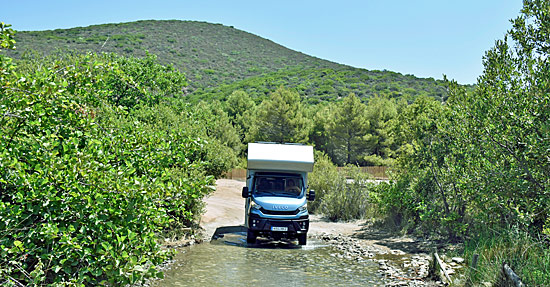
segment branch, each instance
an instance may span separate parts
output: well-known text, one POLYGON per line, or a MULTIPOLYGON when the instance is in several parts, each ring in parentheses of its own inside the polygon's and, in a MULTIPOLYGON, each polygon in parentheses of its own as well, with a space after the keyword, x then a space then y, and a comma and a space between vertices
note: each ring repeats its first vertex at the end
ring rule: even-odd
POLYGON ((12 117, 21 119, 25 119, 24 117, 19 115, 13 114, 7 112, 3 114, 2 117, 12 117))
POLYGON ((489 139, 506 151, 520 164, 527 176, 527 180, 536 185, 539 189, 540 190, 544 190, 544 188, 533 176, 531 172, 525 163, 524 160, 520 159, 510 148, 508 144, 503 144, 498 141, 492 136, 486 126, 484 129, 489 139))
POLYGON ((109 39, 110 37, 109 35, 102 45, 99 51, 100 53, 104 47, 109 39))
POLYGON ((513 282, 514 286, 518 287, 522 287, 525 286, 522 282, 518 275, 505 263, 504 263, 502 269, 504 274, 507 279, 513 282))
POLYGON ((510 148, 507 142, 504 144, 500 142, 493 137, 488 129, 481 120, 476 117, 472 112, 466 111, 467 115, 480 125, 487 136, 492 142, 512 156, 519 164, 522 168, 526 174, 527 180, 532 183, 540 190, 545 190, 541 183, 538 182, 533 176, 531 172, 527 166, 524 160, 520 159, 510 148))
MULTIPOLYGON (((433 167, 434 165, 433 158, 430 156, 432 155, 428 155, 430 162, 430 169, 432 172, 432 174, 440 191, 445 208, 446 214, 449 215, 450 213, 450 211, 448 203, 446 199, 445 191, 444 191, 443 187, 439 181, 436 173, 433 167)), ((432 146, 432 141, 430 139, 430 150, 432 146)))
POLYGON ((433 256, 434 264, 434 271, 437 271, 437 266, 439 266, 440 271, 443 273, 444 277, 448 282, 450 284, 452 284, 452 281, 439 256, 437 252, 434 252, 433 256))
POLYGON ((6 150, 8 150, 15 136, 18 132, 22 125, 24 121, 19 121, 17 126, 14 130, 11 136, 10 137, 6 147, 6 150))
POLYGON ((12 281, 14 283, 18 286, 25 287, 25 285, 21 283, 12 277, 8 275, 8 281, 12 281))

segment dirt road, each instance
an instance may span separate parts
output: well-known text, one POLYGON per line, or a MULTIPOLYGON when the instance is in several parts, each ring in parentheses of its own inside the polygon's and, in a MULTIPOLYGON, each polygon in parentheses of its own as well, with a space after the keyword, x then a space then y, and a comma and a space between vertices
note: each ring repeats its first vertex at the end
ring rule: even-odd
POLYGON ((205 200, 206 206, 206 212, 201 218, 201 225, 205 230, 205 239, 210 239, 216 228, 223 226, 231 226, 242 225, 244 222, 244 208, 245 200, 241 195, 242 187, 245 186, 245 182, 241 181, 225 179, 219 179, 216 183, 216 190, 205 200))

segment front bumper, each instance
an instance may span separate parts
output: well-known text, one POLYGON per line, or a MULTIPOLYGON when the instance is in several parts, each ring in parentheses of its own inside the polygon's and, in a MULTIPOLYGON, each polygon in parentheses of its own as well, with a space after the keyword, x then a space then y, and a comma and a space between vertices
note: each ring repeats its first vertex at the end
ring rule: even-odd
MULTIPOLYGON (((307 233, 309 229, 309 216, 307 215, 294 219, 283 219, 263 218, 255 214, 250 214, 248 224, 249 231, 250 230, 260 234, 282 235, 283 237, 287 237, 283 235, 292 235, 307 233), (280 231, 280 230, 286 228, 286 231, 280 231)), ((293 237, 295 236, 288 236, 293 237)))

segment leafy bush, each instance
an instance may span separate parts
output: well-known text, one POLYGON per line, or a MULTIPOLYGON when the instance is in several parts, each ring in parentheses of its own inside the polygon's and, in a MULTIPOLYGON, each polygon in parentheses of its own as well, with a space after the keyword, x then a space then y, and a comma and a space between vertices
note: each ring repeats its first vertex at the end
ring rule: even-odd
POLYGON ((316 198, 313 202, 308 202, 308 209, 314 213, 320 213, 321 210, 320 206, 325 199, 326 195, 336 189, 336 186, 343 184, 344 178, 339 174, 336 166, 331 161, 327 155, 319 151, 315 150, 315 163, 313 172, 308 175, 308 183, 311 189, 315 190, 316 198))
POLYGON ((370 175, 361 172, 359 168, 354 166, 348 166, 340 173, 336 166, 332 164, 327 156, 321 152, 316 152, 316 164, 313 171, 310 175, 309 182, 311 189, 316 190, 316 199, 313 203, 308 203, 308 207, 313 213, 317 212, 322 214, 332 221, 344 220, 361 219, 368 215, 373 215, 375 211, 374 201, 372 197, 375 184, 367 181, 370 175))
POLYGON ((480 226, 497 229, 512 226, 518 226, 537 236, 548 231, 549 206, 550 166, 547 155, 549 150, 548 131, 550 104, 548 90, 550 75, 548 51, 548 39, 540 36, 548 31, 547 16, 550 10, 550 4, 543 1, 525 1, 522 14, 512 22, 515 27, 507 34, 508 39, 496 42, 495 47, 487 52, 484 61, 485 70, 473 92, 469 93, 454 82, 449 82, 450 99, 444 105, 420 96, 399 115, 400 124, 394 131, 406 144, 402 145, 399 166, 401 173, 397 179, 398 188, 389 189, 389 193, 382 197, 387 208, 406 215, 418 226, 424 226, 427 232, 437 232, 455 239, 468 235, 470 229, 480 226))
POLYGON ((11 59, 0 55, 2 84, 0 91, 0 271, 1 283, 10 286, 60 284, 121 286, 139 281, 147 277, 162 276, 155 266, 164 261, 170 254, 162 250, 157 242, 160 231, 191 223, 202 209, 201 199, 208 193, 214 177, 208 174, 212 159, 204 149, 208 142, 192 137, 182 122, 170 123, 158 120, 146 121, 133 113, 140 106, 154 106, 165 97, 174 97, 170 79, 176 77, 173 87, 183 83, 185 77, 163 69, 141 70, 137 67, 150 60, 125 59, 114 56, 66 55, 63 61, 38 60, 21 62, 18 67, 11 66, 11 59), (157 79, 165 79, 166 86, 157 84, 157 79))

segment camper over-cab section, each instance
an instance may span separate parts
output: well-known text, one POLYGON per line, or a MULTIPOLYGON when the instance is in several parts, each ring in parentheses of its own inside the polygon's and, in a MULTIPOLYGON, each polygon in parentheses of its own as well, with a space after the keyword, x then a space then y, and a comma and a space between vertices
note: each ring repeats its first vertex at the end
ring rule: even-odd
POLYGON ((293 144, 256 143, 248 143, 248 170, 266 170, 275 171, 277 170, 284 171, 312 172, 314 163, 313 148, 312 146, 293 144))

